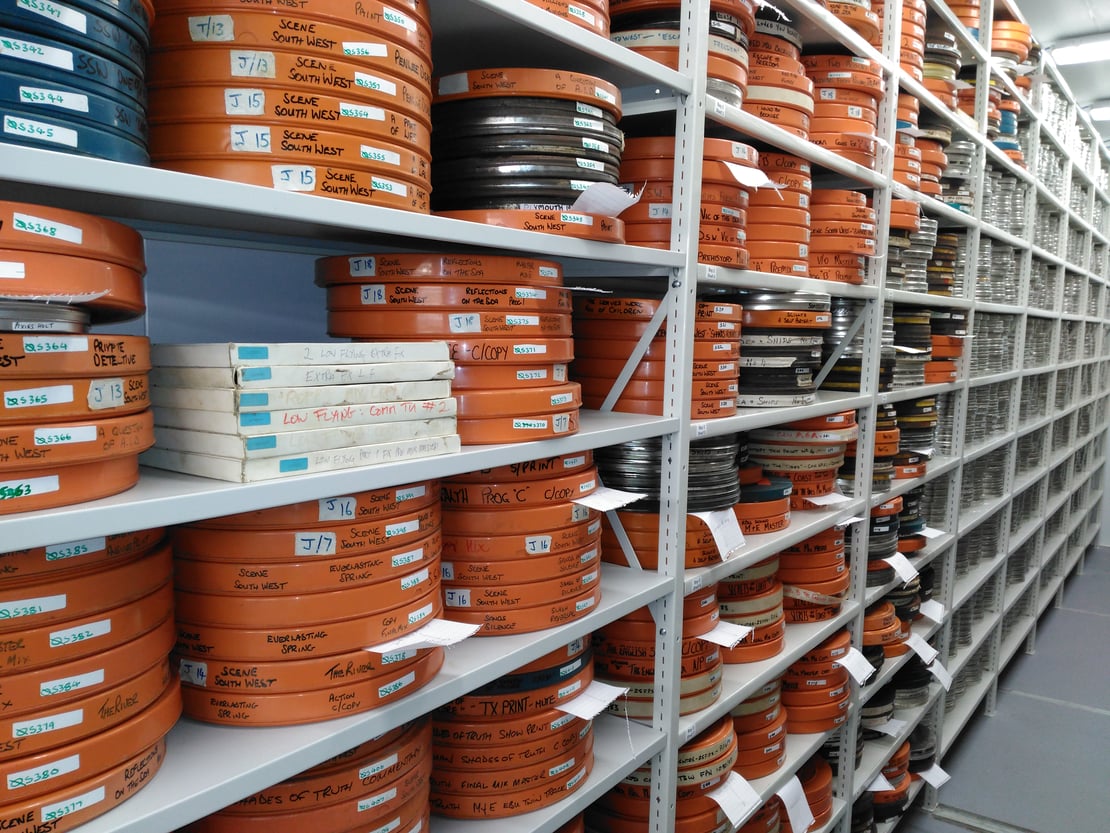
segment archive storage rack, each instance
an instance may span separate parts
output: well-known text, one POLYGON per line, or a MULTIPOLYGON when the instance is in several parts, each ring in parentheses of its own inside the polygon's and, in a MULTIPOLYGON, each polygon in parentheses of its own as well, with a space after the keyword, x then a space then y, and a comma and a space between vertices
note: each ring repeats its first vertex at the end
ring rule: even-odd
MULTIPOLYGON (((824 830, 848 831, 851 805, 919 722, 935 727, 943 755, 982 702, 990 707, 1000 670, 1033 636, 1035 623, 1098 532, 1110 374, 1110 294, 1107 287, 1110 220, 1109 157, 1051 66, 1041 66, 1032 96, 1026 101, 989 57, 990 9, 985 7, 978 41, 969 36, 941 0, 929 0, 929 13, 947 22, 977 73, 976 119, 954 114, 897 67, 899 15, 889 14, 881 52, 871 47, 818 4, 804 0, 776 4, 802 31, 807 47, 866 55, 882 67, 887 87, 879 130, 892 142, 895 90, 909 91, 974 145, 974 210, 969 214, 891 184, 892 158, 883 153, 878 171, 857 166, 748 115, 706 93, 708 1, 683 2, 679 72, 656 63, 520 0, 431 0, 438 72, 469 68, 491 53, 499 65, 555 66, 589 72, 621 85, 626 116, 673 113, 677 140, 672 242, 669 252, 598 243, 422 216, 17 147, 0 146, 2 196, 118 217, 139 227, 151 241, 165 241, 237 264, 233 279, 261 298, 273 294, 275 252, 296 266, 282 271, 282 287, 310 281, 310 256, 375 249, 484 248, 558 258, 577 284, 613 285, 613 278, 644 280, 666 295, 671 391, 662 417, 586 412, 577 435, 538 443, 466 448, 456 455, 242 486, 146 469, 137 488, 111 499, 0 519, 0 548, 6 550, 205 518, 653 437, 664 442, 659 570, 604 566, 602 605, 587 618, 537 635, 469 640, 453 648, 435 681, 403 700, 379 710, 308 726, 251 730, 220 728, 184 720, 171 732, 167 762, 157 777, 129 802, 80 828, 83 833, 165 833, 461 695, 646 604, 657 620, 657 684, 653 719, 646 723, 599 717, 596 766, 585 787, 556 807, 502 822, 433 821, 434 831, 551 831, 570 819, 634 769, 653 762, 654 833, 670 830, 678 748, 831 633, 848 626, 858 646, 865 607, 895 586, 865 587, 864 570, 855 570, 849 598, 834 620, 788 627, 785 651, 772 660, 725 668, 722 698, 702 712, 678 718, 676 679, 682 597, 833 525, 851 522, 885 500, 923 484, 931 493, 929 524, 939 532, 912 560, 917 567, 934 564, 944 616, 914 624, 915 632, 934 643, 954 680, 950 692, 933 683, 926 705, 897 715, 907 723, 896 737, 866 745, 859 767, 842 766, 836 780, 836 811, 824 830), (969 253, 995 244, 1015 267, 1005 293, 968 259, 962 297, 945 298, 885 288, 881 259, 873 260, 865 285, 853 286, 698 265, 697 248, 701 141, 707 128, 808 158, 819 185, 871 191, 882 219, 892 198, 914 199, 943 227, 965 234, 969 253), (824 511, 798 512, 782 533, 750 536, 734 557, 714 567, 684 572, 681 557, 689 441, 858 408, 862 449, 871 446, 877 405, 928 395, 943 397, 944 438, 924 475, 873 495, 869 461, 861 457, 856 496, 824 511), (693 422, 686 416, 696 293, 721 288, 816 291, 866 300, 861 329, 867 348, 859 393, 821 393, 816 404, 792 408, 742 410, 736 417, 693 422), (999 334, 1008 348, 999 354, 966 349, 957 382, 884 392, 876 390, 883 302, 967 310, 973 334, 999 334), (1001 84, 1021 100, 1026 168, 1014 164, 985 137, 987 83, 1001 84), (1002 180, 1023 197, 1024 213, 1005 229, 983 219, 985 189, 1002 180)), ((827 738, 822 734, 789 736, 785 766, 752 786, 767 800, 827 738)), ((858 730, 860 707, 906 660, 887 661, 872 685, 854 690, 849 722, 840 731, 842 754, 858 730)), ((150 313, 146 327, 154 340, 182 340, 176 321, 150 313)), ((152 260, 151 291, 172 274, 172 264, 152 260)), ((880 219, 877 251, 885 251, 886 233, 880 219)), ((858 523, 856 540, 866 546, 866 523, 858 523)), ((196 341, 206 337, 198 316, 196 341)))

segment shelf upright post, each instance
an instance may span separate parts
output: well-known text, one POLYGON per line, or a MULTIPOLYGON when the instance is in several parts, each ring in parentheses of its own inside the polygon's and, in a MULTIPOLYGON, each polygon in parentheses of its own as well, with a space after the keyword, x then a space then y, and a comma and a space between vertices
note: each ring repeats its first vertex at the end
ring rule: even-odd
POLYGON ((653 728, 672 739, 652 761, 652 797, 649 829, 656 833, 672 831, 676 804, 678 748, 686 740, 678 737, 686 513, 686 490, 689 462, 691 377, 700 213, 700 199, 708 53, 709 0, 683 0, 680 12, 679 70, 692 78, 691 94, 679 98, 676 113, 671 249, 685 253, 684 263, 671 271, 666 299, 668 310, 666 330, 667 351, 665 372, 668 382, 663 415, 679 419, 679 431, 661 436, 660 523, 657 570, 671 580, 669 591, 649 607, 656 625, 653 728))

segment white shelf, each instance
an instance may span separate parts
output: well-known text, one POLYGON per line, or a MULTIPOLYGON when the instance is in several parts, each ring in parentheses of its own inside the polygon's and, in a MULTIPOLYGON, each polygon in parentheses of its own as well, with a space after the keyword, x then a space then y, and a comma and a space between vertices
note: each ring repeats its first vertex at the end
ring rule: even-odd
POLYGON ((971 641, 968 646, 960 647, 954 656, 949 659, 947 667, 950 673, 955 677, 964 669, 969 661, 984 644, 991 635, 995 626, 998 622, 998 615, 991 613, 971 626, 971 641))
MULTIPOLYGON (((553 650, 661 596, 669 583, 654 574, 603 565, 602 601, 595 614, 582 620, 542 632, 486 639, 474 637, 447 650, 443 668, 430 683, 401 700, 373 711, 321 723, 281 728, 224 727, 182 719, 168 737, 169 750, 160 775, 138 794, 114 810, 80 828, 80 833, 166 833, 305 769, 448 702, 553 650)), ((617 733, 627 735, 622 719, 617 733)), ((635 748, 645 749, 649 742, 640 741, 635 748)))
POLYGON ((717 436, 800 420, 866 406, 871 398, 862 394, 818 391, 814 404, 777 408, 739 408, 735 416, 693 422, 691 436, 697 438, 708 436, 717 436))
POLYGON ((554 440, 496 446, 467 446, 460 453, 378 466, 357 468, 264 482, 238 484, 153 469, 143 469, 139 485, 128 491, 111 497, 57 509, 9 515, 0 520, 6 550, 83 539, 93 536, 186 522, 194 520, 457 474, 484 468, 599 447, 618 442, 663 434, 676 429, 678 420, 616 413, 582 412, 580 432, 554 440))
POLYGON ((768 289, 776 291, 790 291, 824 293, 839 297, 867 299, 879 298, 879 287, 867 285, 857 285, 746 270, 731 269, 726 267, 700 264, 698 268, 698 278, 699 286, 712 287, 730 287, 744 289, 768 289))
POLYGON ((956 579, 952 605, 952 611, 960 609, 1005 563, 1005 555, 997 552, 992 558, 984 559, 966 574, 956 579))
POLYGON ((1020 623, 1013 628, 1001 645, 999 665, 1000 669, 1005 669, 1026 641, 1036 621, 1032 615, 1020 616, 1020 623))

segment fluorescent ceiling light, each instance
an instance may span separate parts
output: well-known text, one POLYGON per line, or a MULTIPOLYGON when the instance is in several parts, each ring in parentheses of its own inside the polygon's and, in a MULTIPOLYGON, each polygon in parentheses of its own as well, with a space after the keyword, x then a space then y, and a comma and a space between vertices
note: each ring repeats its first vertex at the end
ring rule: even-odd
POLYGON ((1078 42, 1064 42, 1051 48, 1052 56, 1058 66, 1063 66, 1101 61, 1110 60, 1110 37, 1102 37, 1093 40, 1078 42))
POLYGON ((1104 105, 1089 109, 1088 114, 1093 121, 1110 121, 1110 105, 1104 105))

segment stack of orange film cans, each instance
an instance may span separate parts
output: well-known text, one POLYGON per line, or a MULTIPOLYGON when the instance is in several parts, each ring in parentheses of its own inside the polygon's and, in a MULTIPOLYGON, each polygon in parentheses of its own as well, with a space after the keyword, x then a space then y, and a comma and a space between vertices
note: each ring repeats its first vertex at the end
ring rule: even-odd
POLYGON ((953 0, 947 4, 949 8, 964 25, 972 37, 977 39, 980 26, 981 14, 980 10, 981 6, 980 0, 953 0))
POLYGON ((451 619, 481 626, 476 635, 487 636, 535 632, 587 616, 600 603, 600 522, 589 509, 571 502, 595 492, 600 484, 590 451, 576 454, 464 474, 443 481, 442 494, 447 553, 441 564, 445 609, 451 619))
MULTIPOLYGON (((741 749, 766 749, 770 757, 766 760, 753 764, 738 765, 735 770, 744 777, 758 778, 776 772, 785 762, 785 749, 787 712, 781 701, 781 676, 764 684, 750 697, 733 708, 730 713, 741 749)), ((775 810, 773 818, 768 817, 773 830, 778 823, 778 804, 771 802, 747 824, 752 824, 769 806, 775 810)))
POLYGON ((161 167, 289 191, 307 193, 422 213, 430 210, 431 34, 426 5, 422 0, 405 0, 392 4, 369 2, 345 12, 325 0, 305 0, 292 8, 245 5, 229 0, 167 0, 159 3, 149 68, 152 163, 161 167))
MULTIPOLYGON (((645 607, 602 627, 594 633, 595 652, 606 664, 607 670, 616 672, 613 677, 604 677, 605 681, 627 690, 607 707, 610 713, 633 719, 648 720, 652 717, 655 691, 654 648, 657 628, 649 609, 645 607), (624 665, 613 660, 635 658, 634 662, 624 665)), ((717 646, 699 638, 713 630, 720 620, 715 584, 686 597, 683 607, 679 713, 685 715, 700 711, 716 702, 722 691, 722 650, 717 646)))
POLYGON ((809 137, 812 143, 867 168, 875 169, 878 149, 877 128, 877 109, 885 91, 881 68, 869 59, 856 56, 832 55, 805 55, 801 61, 817 91, 809 137), (826 90, 833 91, 833 95, 826 99, 826 90))
POLYGON ((868 205, 865 195, 856 191, 836 189, 818 189, 811 195, 812 235, 810 246, 810 260, 811 272, 817 268, 835 271, 836 277, 853 278, 861 268, 862 259, 876 255, 876 211, 868 205))
POLYGON ((609 4, 608 0, 528 0, 529 3, 578 25, 603 37, 608 38, 610 34, 610 27, 609 4))
MULTIPOLYGON (((623 551, 621 537, 628 541, 640 566, 646 569, 658 569, 659 514, 618 509, 617 514, 623 531, 618 535, 607 515, 602 517, 602 561, 628 567, 629 561, 623 551)), ((692 515, 687 515, 684 546, 684 569, 694 569, 720 563, 721 558, 719 548, 708 525, 692 515)))
POLYGON ((1022 63, 1027 60, 1032 44, 1031 30, 1028 24, 1020 21, 999 19, 992 21, 991 40, 991 50, 992 56, 999 56, 1013 60, 1017 63, 1022 63))
POLYGON ((443 663, 443 648, 376 653, 366 649, 418 629, 441 613, 439 573, 441 538, 438 482, 428 481, 216 518, 175 528, 173 535, 178 642, 175 650, 187 715, 203 721, 236 726, 269 726, 308 723, 366 711, 404 697, 432 679, 443 663))
POLYGON ((354 829, 387 829, 401 833, 415 833, 426 828, 430 820, 429 795, 429 778, 432 768, 432 728, 430 720, 425 717, 389 731, 279 783, 266 788, 183 828, 188 833, 291 833, 308 830, 320 833, 339 833, 354 829))
MULTIPOLYGON (((746 229, 748 194, 728 165, 756 168, 760 154, 749 145, 724 139, 706 138, 703 149, 701 207, 698 250, 698 262, 740 269, 747 268, 746 229)), ((670 247, 675 141, 673 137, 644 137, 627 139, 621 166, 621 178, 627 187, 644 193, 640 203, 624 211, 621 216, 626 224, 626 241, 631 244, 665 249, 670 247)))
POLYGON ((538 440, 573 434, 579 429, 580 385, 567 381, 567 364, 574 356, 574 342, 571 336, 572 306, 570 292, 562 287, 562 271, 558 263, 503 256, 434 254, 369 254, 323 258, 316 265, 316 283, 327 288, 328 334, 360 341, 447 341, 456 366, 452 389, 458 407, 457 428, 462 444, 495 444, 538 440))
MULTIPOLYGON (((635 622, 636 632, 630 633, 622 625, 604 627, 593 633, 593 643, 595 670, 598 679, 629 690, 629 696, 634 699, 620 708, 622 714, 627 706, 629 716, 639 719, 650 717, 650 704, 641 703, 643 693, 635 690, 655 683, 655 642, 646 631, 652 620, 648 608, 641 608, 628 615, 622 622, 635 622)), ((721 650, 716 645, 684 632, 681 644, 681 674, 684 688, 699 688, 703 680, 718 676, 722 660, 721 650)), ((700 624, 709 619, 715 625, 712 615, 718 604, 715 584, 685 597, 683 604, 683 620, 700 624)))
POLYGON ((750 269, 771 274, 810 277, 809 250, 811 217, 810 204, 812 189, 812 177, 809 162, 799 157, 782 153, 762 152, 760 156, 760 167, 771 181, 772 187, 758 190, 750 196, 747 229, 750 269))
POLYGON ((854 410, 755 430, 749 433, 749 459, 762 467, 764 475, 788 479, 793 486, 790 508, 797 510, 819 509, 820 505, 811 500, 836 493, 838 472, 843 462, 847 446, 856 439, 858 432, 854 410))
MULTIPOLYGON (((797 772, 797 776, 801 783, 807 803, 814 818, 807 830, 819 830, 829 822, 833 813, 833 772, 829 762, 818 752, 802 765, 797 772)), ((779 829, 780 833, 806 833, 794 830, 784 809, 781 813, 782 821, 779 829)), ((772 803, 781 804, 781 800, 777 796, 772 803)))
MULTIPOLYGON (((677 833, 724 833, 735 829, 721 807, 708 795, 724 784, 742 756, 730 716, 725 716, 678 749, 677 790, 673 831, 677 833)), ((651 767, 646 767, 633 772, 589 808, 586 819, 587 831, 594 833, 645 833, 652 828, 650 820, 654 811, 651 793, 651 767)))
POLYGON ((149 408, 148 373, 151 365, 149 339, 143 336, 90 334, 89 325, 132 319, 146 311, 142 279, 145 269, 142 238, 129 227, 90 215, 29 204, 0 201, 0 422, 6 441, 0 456, 0 515, 74 504, 122 492, 137 484, 139 474, 138 454, 153 445, 153 420, 149 408))
POLYGON ((4 577, 0 595, 0 680, 4 703, 0 727, 5 741, 0 756, 0 823, 18 830, 68 831, 108 811, 137 793, 160 768, 166 753, 165 737, 181 713, 181 693, 168 657, 174 641, 171 551, 158 528, 0 554, 4 577))
POLYGON ((868 608, 865 613, 862 641, 864 646, 878 646, 882 648, 884 657, 889 658, 901 655, 908 650, 905 643, 909 635, 908 628, 904 627, 893 604, 885 600, 881 600, 868 608))
POLYGON ((881 17, 873 10, 872 0, 862 0, 858 2, 854 0, 822 0, 821 5, 871 45, 877 48, 881 48, 881 17))
POLYGON ((762 120, 773 124, 802 139, 809 139, 810 123, 814 110, 814 84, 807 76, 800 60, 802 41, 798 31, 784 22, 775 11, 761 9, 757 14, 754 33, 749 47, 749 83, 742 109, 762 120))
POLYGON ((788 624, 823 621, 836 616, 850 583, 844 528, 838 525, 825 530, 779 553, 780 565, 779 575, 784 585, 784 609, 788 624))
POLYGON ((432 719, 434 765, 431 776, 431 808, 435 814, 458 819, 487 819, 506 818, 550 806, 577 791, 587 780, 594 764, 593 722, 571 715, 560 708, 583 693, 594 678, 592 654, 588 639, 577 639, 510 673, 434 711, 432 719))
POLYGON ((723 649, 725 663, 735 664, 760 661, 778 655, 783 650, 786 621, 783 612, 783 586, 778 577, 779 557, 773 556, 723 579, 717 588, 722 621, 737 625, 753 628, 753 632, 734 647, 723 649))
POLYGON ((623 133, 615 126, 621 116, 620 88, 601 78, 567 70, 504 67, 459 72, 436 78, 432 117, 436 127, 433 137, 433 210, 440 215, 489 225, 606 242, 625 243, 623 220, 575 208, 583 192, 596 185, 618 185, 623 133), (506 113, 527 114, 525 118, 504 117, 506 113), (511 125, 513 133, 504 133, 505 124, 511 125))
POLYGON ((908 808, 909 788, 913 780, 909 773, 909 764, 911 752, 911 744, 907 739, 891 757, 881 771, 883 775, 892 786, 891 790, 873 792, 874 810, 875 821, 888 821, 899 816, 908 808))
POLYGON ((831 644, 827 643, 814 648, 787 669, 782 682, 782 700, 787 713, 787 729, 790 734, 815 734, 836 730, 847 721, 851 696, 851 685, 848 671, 837 662, 832 652, 843 647, 838 639, 831 644))
MULTIPOLYGON (((749 60, 748 46, 755 27, 753 0, 714 0, 710 3, 709 38, 707 73, 707 93, 738 108, 744 99, 748 82, 749 60)), ((681 2, 677 0, 610 0, 614 41, 673 69, 679 67, 679 31, 681 27, 681 2)))
MULTIPOLYGON (((927 0, 904 0, 896 6, 901 10, 902 20, 899 61, 900 67, 915 80, 921 83, 924 78, 924 55, 925 51, 927 0)), ((885 0, 875 0, 871 6, 878 16, 881 24, 886 10, 885 0)), ((898 106, 902 107, 901 95, 898 106)), ((972 0, 977 4, 979 0, 972 0)))
POLYGON ((922 152, 917 146, 914 137, 905 132, 897 132, 894 147, 894 181, 902 184, 911 190, 917 192, 922 192, 922 152))
MULTIPOLYGON (((582 401, 586 408, 600 409, 639 339, 648 329, 662 302, 652 299, 581 296, 574 300, 575 360, 571 368, 573 377, 582 387, 582 401)), ((689 413, 691 419, 711 419, 735 415, 740 350, 741 307, 726 301, 704 300, 696 304, 691 393, 689 413)), ((613 405, 615 411, 662 415, 668 387, 665 381, 665 362, 668 342, 666 321, 660 325, 628 382, 613 405)))

